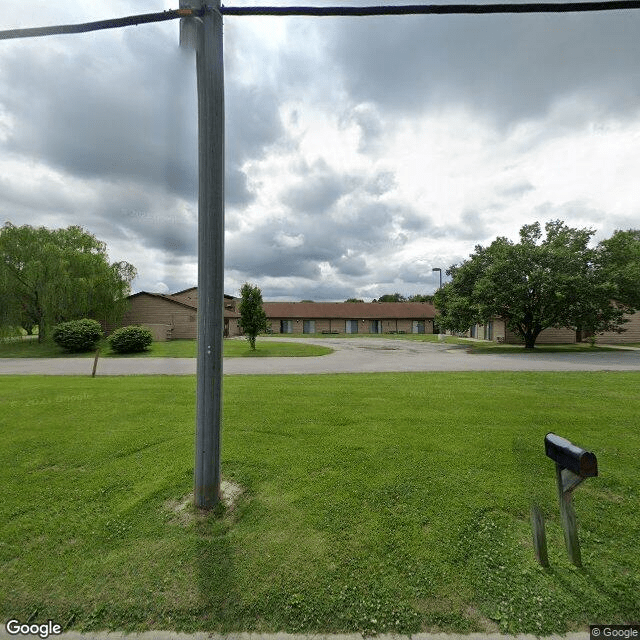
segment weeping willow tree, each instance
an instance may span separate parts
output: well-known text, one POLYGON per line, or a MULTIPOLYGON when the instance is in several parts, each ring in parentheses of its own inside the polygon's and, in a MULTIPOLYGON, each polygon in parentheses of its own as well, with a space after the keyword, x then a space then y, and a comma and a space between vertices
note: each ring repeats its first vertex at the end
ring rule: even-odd
POLYGON ((17 227, 7 222, 0 230, 0 326, 6 333, 9 328, 23 327, 29 334, 37 325, 40 341, 44 340, 52 326, 62 321, 86 317, 108 322, 119 321, 125 311, 131 283, 136 274, 135 268, 127 262, 109 263, 105 244, 78 226, 52 230, 44 227, 35 228, 28 225, 17 227))

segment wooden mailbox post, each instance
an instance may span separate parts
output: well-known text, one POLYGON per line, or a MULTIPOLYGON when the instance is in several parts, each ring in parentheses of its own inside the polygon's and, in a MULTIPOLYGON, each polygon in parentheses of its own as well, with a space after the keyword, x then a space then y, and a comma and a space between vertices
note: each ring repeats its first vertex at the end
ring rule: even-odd
MULTIPOLYGON (((597 459, 594 454, 578 447, 566 439, 549 432, 545 437, 545 454, 555 462, 558 497, 566 547, 571 562, 576 566, 581 567, 581 557, 575 512, 572 501, 572 491, 588 477, 594 477, 598 475, 597 459)), ((532 510, 532 518, 537 559, 545 566, 548 564, 543 521, 540 513, 532 510)))

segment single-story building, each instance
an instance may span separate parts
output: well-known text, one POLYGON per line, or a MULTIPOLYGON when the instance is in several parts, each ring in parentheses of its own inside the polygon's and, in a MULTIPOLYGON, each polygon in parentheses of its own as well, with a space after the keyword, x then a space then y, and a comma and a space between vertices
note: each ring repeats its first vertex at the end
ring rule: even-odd
POLYGON ((620 333, 614 332, 607 332, 596 334, 596 344, 613 344, 636 343, 640 343, 640 312, 635 313, 625 317, 627 317, 629 321, 623 325, 624 331, 620 333))
MULTIPOLYGON (((509 344, 521 344, 523 339, 517 334, 507 329, 504 320, 497 318, 483 325, 478 324, 473 326, 467 334, 469 337, 502 342, 509 344)), ((630 320, 623 325, 624 331, 620 332, 605 332, 596 334, 595 338, 596 344, 619 344, 640 342, 640 311, 626 317, 630 320)), ((571 344, 581 341, 576 330, 572 328, 549 328, 542 331, 536 340, 536 344, 571 344)))
MULTIPOLYGON (((348 303, 344 302, 263 302, 271 332, 275 334, 306 334, 319 333, 334 334, 435 333, 436 310, 431 303, 399 302, 348 303)), ((152 331, 156 340, 195 339, 197 335, 198 287, 192 287, 172 294, 141 292, 129 296, 130 306, 119 325, 108 324, 104 327, 107 333, 120 326, 136 324, 145 326, 152 331)), ((469 337, 515 344, 521 343, 520 337, 506 328, 504 320, 497 318, 487 323, 475 325, 466 333, 469 337)), ((596 335, 596 343, 623 343, 640 342, 640 311, 630 316, 623 332, 606 332, 596 335)), ((237 310, 238 299, 224 294, 224 337, 233 337, 243 335, 238 323, 240 316, 237 310)), ((577 339, 575 328, 549 328, 540 333, 536 344, 576 343, 577 339)))
POLYGON ((265 302, 263 306, 273 333, 283 334, 320 333, 353 334, 412 333, 418 334, 433 333, 434 327, 435 310, 432 304, 419 302, 373 302, 369 303, 325 302, 265 302))
MULTIPOLYGON (((519 335, 507 328, 504 319, 496 318, 484 324, 477 324, 472 326, 467 334, 469 337, 513 344, 520 344, 522 340, 519 335)), ((536 344, 567 344, 576 342, 576 331, 572 329, 562 328, 558 329, 554 328, 549 328, 542 331, 537 338, 536 344)))
MULTIPOLYGON (((193 287, 173 294, 162 294, 143 291, 129 296, 129 309, 125 312, 122 322, 117 325, 109 324, 105 325, 105 331, 109 333, 119 326, 138 325, 144 326, 151 330, 155 340, 161 341, 175 339, 195 339, 197 335, 197 313, 198 307, 197 288, 193 287)), ((224 294, 224 333, 226 337, 240 335, 237 322, 239 315, 235 309, 235 297, 224 294)))
MULTIPOLYGON (((433 305, 426 303, 390 302, 356 303, 334 302, 264 302, 263 307, 267 316, 271 332, 276 334, 313 333, 346 334, 365 333, 433 333, 435 313, 433 305)), ((197 337, 198 287, 192 287, 172 294, 141 292, 129 296, 130 306, 118 326, 143 325, 152 331, 156 340, 193 339, 197 337)), ((231 337, 242 335, 238 322, 240 315, 237 310, 238 298, 224 294, 224 336, 231 337)), ((105 330, 110 333, 116 325, 106 325, 105 330)))

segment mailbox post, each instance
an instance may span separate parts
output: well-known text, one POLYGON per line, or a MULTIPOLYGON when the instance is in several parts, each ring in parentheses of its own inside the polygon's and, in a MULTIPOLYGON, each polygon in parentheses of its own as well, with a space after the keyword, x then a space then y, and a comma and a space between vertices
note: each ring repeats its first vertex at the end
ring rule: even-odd
POLYGON ((594 454, 578 447, 564 438, 549 432, 545 437, 545 454, 555 462, 558 497, 566 547, 571 562, 578 567, 582 566, 575 511, 572 502, 572 492, 588 477, 594 477, 598 475, 597 460, 594 454))

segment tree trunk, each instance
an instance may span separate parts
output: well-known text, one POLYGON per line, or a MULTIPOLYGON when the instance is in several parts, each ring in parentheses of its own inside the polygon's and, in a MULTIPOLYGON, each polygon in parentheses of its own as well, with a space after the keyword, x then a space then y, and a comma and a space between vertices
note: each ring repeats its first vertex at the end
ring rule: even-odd
POLYGON ((523 332, 523 336, 525 344, 525 349, 534 349, 537 338, 542 330, 541 327, 535 326, 537 327, 529 328, 523 332))

